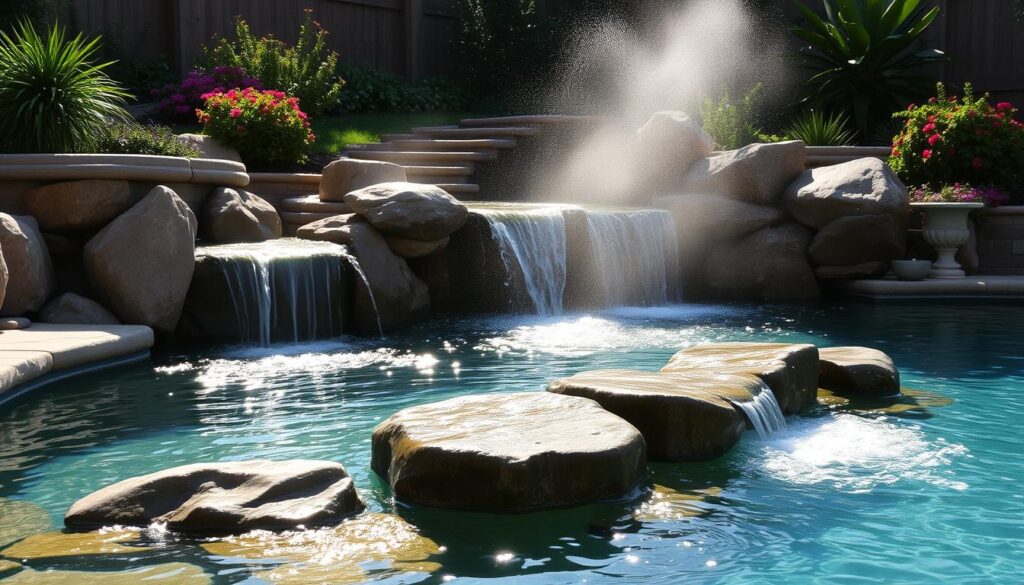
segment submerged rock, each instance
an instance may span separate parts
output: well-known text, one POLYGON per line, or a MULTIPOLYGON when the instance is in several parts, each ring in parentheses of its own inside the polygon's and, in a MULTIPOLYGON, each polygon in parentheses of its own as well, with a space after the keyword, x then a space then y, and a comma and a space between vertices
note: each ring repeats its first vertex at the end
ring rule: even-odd
POLYGON ((6 316, 16 316, 40 310, 48 299, 55 292, 56 278, 49 252, 35 220, 31 217, 13 216, 0 212, 0 247, 8 276, 0 314, 6 316))
POLYGON ((117 317, 100 304, 90 299, 74 293, 65 293, 49 301, 39 314, 39 321, 45 323, 106 325, 104 324, 121 324, 117 317))
POLYGON ((28 501, 0 498, 0 548, 31 535, 45 532, 53 529, 53 522, 49 513, 41 507, 28 501))
POLYGON ((27 569, 18 573, 4 583, 14 585, 62 585, 66 584, 83 585, 135 585, 139 583, 158 583, 162 585, 209 585, 213 580, 200 567, 186 563, 174 562, 120 571, 92 571, 44 570, 27 569))
POLYGON ((728 451, 739 439, 745 427, 744 419, 732 403, 750 401, 761 388, 761 381, 754 376, 693 374, 689 373, 667 374, 626 370, 599 370, 584 372, 552 383, 547 387, 549 392, 593 399, 608 411, 625 419, 642 433, 647 444, 649 457, 653 460, 678 461, 698 461, 714 459, 728 451))
POLYGON ((498 512, 519 512, 579 504, 627 495, 646 473, 646 445, 639 431, 592 400, 549 393, 514 393, 474 395, 404 409, 380 424, 373 432, 372 469, 388 481, 395 497, 404 502, 446 508, 498 512))
POLYGON ((164 332, 173 331, 179 318, 194 270, 194 251, 197 221, 189 207, 169 187, 157 186, 144 199, 110 223, 86 244, 84 258, 86 272, 100 300, 125 323, 147 325, 164 332))
POLYGON ((213 242, 221 243, 259 242, 281 237, 283 228, 281 219, 273 206, 258 196, 240 189, 220 187, 214 190, 204 206, 202 216, 202 232, 205 238, 213 242))
POLYGON ((120 180, 97 180, 93 179, 52 183, 23 193, 23 201, 28 213, 37 219, 42 229, 49 232, 62 232, 100 228, 131 207, 133 202, 128 181, 120 180))
POLYGON ((344 467, 336 463, 317 461, 256 461, 187 465, 123 481, 100 490, 76 502, 65 516, 65 524, 72 529, 87 529, 110 525, 145 526, 153 522, 165 522, 170 530, 203 533, 240 533, 255 529, 286 530, 300 526, 313 527, 335 523, 365 508, 344 467))
POLYGON ((882 351, 863 347, 834 347, 819 349, 820 369, 819 387, 841 394, 880 397, 894 396, 900 393, 900 375, 891 358, 882 351))
POLYGON ((909 214, 909 196, 906 188, 887 164, 877 158, 862 158, 841 164, 811 169, 804 172, 786 189, 785 198, 786 207, 797 221, 812 228, 820 229, 842 216, 889 214, 900 220, 909 214))
POLYGON ((787 186, 804 171, 806 163, 806 147, 802 141, 789 141, 769 144, 752 144, 736 150, 721 152, 697 163, 687 177, 683 190, 688 193, 707 193, 723 195, 754 204, 772 205, 779 201, 787 186))
POLYGON ((275 584, 342 583, 365 583, 373 576, 379 578, 382 573, 433 573, 442 567, 429 559, 443 551, 438 544, 419 533, 416 528, 394 514, 368 513, 345 521, 336 527, 281 533, 256 532, 202 544, 202 548, 209 554, 226 557, 252 559, 262 563, 270 559, 279 559, 284 562, 275 567, 258 571, 252 576, 275 584), (375 565, 374 569, 364 568, 370 564, 375 565))
POLYGON ((323 170, 319 190, 320 201, 343 202, 347 194, 355 190, 382 183, 405 182, 407 178, 404 167, 395 163, 342 157, 327 165, 323 170))
POLYGON ((468 217, 467 207, 442 189, 433 185, 401 182, 392 182, 369 186, 349 193, 345 197, 345 202, 384 235, 424 241, 434 241, 447 237, 464 225, 468 217))
POLYGON ((710 376, 715 374, 754 375, 764 381, 772 391, 783 412, 787 414, 795 414, 815 404, 817 393, 819 372, 820 368, 818 350, 815 346, 806 344, 762 343, 738 343, 715 343, 696 345, 677 352, 662 369, 662 373, 694 375, 703 372, 710 376))
POLYGON ((117 528, 81 533, 51 532, 32 535, 1 551, 4 556, 25 560, 33 560, 66 557, 130 554, 135 555, 147 552, 147 549, 141 546, 132 546, 140 539, 140 532, 136 530, 129 530, 117 528))

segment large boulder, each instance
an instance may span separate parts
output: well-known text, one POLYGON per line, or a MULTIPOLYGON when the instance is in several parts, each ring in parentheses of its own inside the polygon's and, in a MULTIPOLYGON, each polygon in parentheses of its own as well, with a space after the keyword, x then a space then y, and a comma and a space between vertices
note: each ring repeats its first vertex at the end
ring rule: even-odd
POLYGON ((8 276, 0 314, 6 316, 15 316, 40 310, 48 298, 54 294, 56 286, 56 279, 51 259, 47 247, 35 221, 32 217, 14 216, 0 212, 0 244, 8 276))
POLYGON ((372 469, 391 484, 392 493, 399 501, 437 507, 496 512, 520 512, 580 504, 623 496, 633 490, 646 473, 646 450, 643 437, 631 424, 603 409, 593 400, 547 393, 512 393, 472 395, 404 409, 376 426, 372 439, 372 469))
POLYGON ((873 397, 885 397, 898 395, 901 390, 899 373, 892 359, 885 353, 874 349, 862 347, 835 347, 819 349, 820 363, 819 387, 830 391, 847 395, 873 397))
POLYGON ((358 214, 362 216, 382 234, 416 240, 433 241, 447 237, 464 225, 468 218, 468 208, 438 186, 403 182, 393 182, 374 185, 347 193, 344 201, 358 214))
POLYGON ((200 151, 200 158, 205 159, 214 159, 231 161, 240 163, 243 162, 239 153, 235 150, 225 146, 210 136, 188 133, 178 135, 178 138, 187 144, 196 148, 200 151))
POLYGON ((429 291, 426 284, 415 276, 404 259, 395 256, 382 236, 359 216, 350 214, 323 219, 304 226, 298 230, 297 237, 304 239, 326 241, 348 245, 357 261, 361 275, 356 281, 356 325, 359 330, 366 332, 404 328, 429 313, 430 303, 429 291))
POLYGON ((405 238, 394 236, 386 236, 385 240, 392 252, 396 255, 402 258, 409 259, 422 258, 443 251, 447 246, 450 240, 450 236, 431 241, 424 241, 405 238))
POLYGON ((65 293, 51 300, 43 307, 38 320, 44 323, 105 325, 122 323, 111 312, 95 301, 74 293, 65 293))
POLYGON ((28 213, 36 218, 43 231, 64 232, 100 228, 132 206, 133 201, 128 181, 120 180, 79 180, 75 181, 52 183, 23 193, 23 202, 28 213))
POLYGON ((815 298, 821 294, 807 255, 807 250, 811 237, 810 231, 798 224, 784 224, 756 232, 738 241, 712 247, 704 263, 702 278, 698 281, 688 280, 689 295, 699 298, 733 300, 781 300, 815 298))
POLYGON ((876 261, 886 262, 903 256, 906 242, 905 229, 901 229, 901 224, 890 214, 875 214, 840 217, 825 226, 816 234, 809 247, 808 251, 811 261, 818 265, 844 266, 876 261))
POLYGON ((262 198, 244 190, 221 187, 215 189, 204 205, 202 214, 201 231, 205 239, 218 243, 258 242, 282 237, 282 221, 274 207, 262 198))
POLYGON ((722 195, 704 194, 690 194, 658 198, 657 205, 668 210, 672 213, 679 236, 681 245, 693 241, 732 241, 779 223, 783 216, 782 211, 775 207, 764 205, 758 205, 732 199, 722 195))
POLYGON ((638 168, 641 177, 639 181, 644 190, 658 192, 670 191, 678 187, 691 167, 697 162, 711 155, 714 145, 713 139, 707 134, 699 123, 684 112, 672 111, 656 112, 637 132, 637 161, 641 164, 638 168))
POLYGON ((285 530, 334 524, 365 508, 342 464, 320 461, 256 461, 186 465, 119 482, 91 494, 73 504, 63 520, 70 529, 89 530, 109 525, 146 526, 154 522, 165 523, 170 530, 198 533, 242 533, 254 530, 285 530))
POLYGON ((589 398, 596 401, 607 410, 625 419, 643 434, 651 460, 676 461, 700 461, 714 459, 728 451, 739 440, 744 428, 744 418, 732 404, 751 401, 761 388, 761 380, 751 375, 716 375, 704 372, 668 374, 623 370, 602 370, 585 372, 550 383, 548 392, 589 398))
POLYGON ((804 171, 806 163, 806 147, 800 140, 766 144, 752 144, 736 150, 722 152, 698 162, 687 176, 682 191, 689 193, 706 193, 723 195, 753 204, 772 205, 779 200, 787 186, 804 171))
POLYGON ((820 229, 841 217, 856 215, 870 215, 887 214, 892 215, 902 224, 909 211, 909 198, 907 190, 896 175, 886 163, 876 158, 862 158, 841 164, 811 169, 806 171, 790 184, 785 193, 786 208, 798 222, 815 229, 820 229))
POLYGON ((157 186, 141 201, 104 228, 86 244, 84 255, 86 273, 101 302, 112 310, 124 323, 147 325, 164 332, 173 331, 180 315, 194 269, 194 251, 197 222, 189 207, 169 187, 157 186))
POLYGON ((795 414, 815 404, 817 395, 819 368, 819 353, 815 346, 806 344, 762 343, 738 343, 715 343, 696 345, 677 352, 660 372, 667 374, 682 374, 709 373, 757 376, 771 389, 784 414, 795 414))
POLYGON ((394 163, 379 161, 356 159, 343 157, 325 166, 323 170, 319 190, 319 197, 321 201, 341 202, 345 201, 345 196, 352 191, 380 183, 403 182, 407 180, 406 173, 404 167, 394 163))

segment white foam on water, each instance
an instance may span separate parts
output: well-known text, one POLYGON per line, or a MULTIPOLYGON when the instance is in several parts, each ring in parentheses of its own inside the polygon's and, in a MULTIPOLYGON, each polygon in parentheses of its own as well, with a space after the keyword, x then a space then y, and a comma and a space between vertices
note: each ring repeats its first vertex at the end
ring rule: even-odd
POLYGON ((905 481, 918 481, 939 487, 957 490, 968 489, 967 484, 955 478, 949 468, 954 459, 968 455, 968 450, 964 445, 950 443, 940 439, 930 442, 920 428, 880 418, 866 418, 849 414, 833 414, 823 418, 809 419, 795 419, 787 429, 752 447, 751 461, 774 479, 794 484, 829 484, 836 489, 854 493, 869 492, 878 487, 905 481))

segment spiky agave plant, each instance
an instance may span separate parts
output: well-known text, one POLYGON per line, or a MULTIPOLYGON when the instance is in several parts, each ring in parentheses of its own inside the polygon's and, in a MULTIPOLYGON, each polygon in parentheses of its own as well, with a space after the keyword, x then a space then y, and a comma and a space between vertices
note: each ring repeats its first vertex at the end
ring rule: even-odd
POLYGON ((5 152, 26 153, 63 153, 87 150, 98 129, 112 121, 126 120, 130 118, 123 106, 129 94, 102 71, 111 63, 92 63, 99 45, 99 37, 88 41, 80 35, 68 40, 63 29, 57 26, 50 28, 42 37, 28 21, 20 23, 13 33, 0 32, 0 114, 0 149, 5 152))
POLYGON ((945 53, 935 49, 913 49, 916 42, 937 17, 939 9, 922 0, 822 0, 824 17, 795 0, 805 22, 791 31, 808 44, 802 51, 807 65, 815 74, 808 80, 805 101, 847 112, 863 138, 871 137, 875 126, 896 111, 928 93, 934 80, 916 73, 921 66, 946 59, 945 53))
POLYGON ((822 111, 809 110, 793 120, 784 133, 789 137, 802 141, 808 146, 846 146, 853 144, 855 133, 848 126, 848 119, 843 113, 834 113, 826 117, 822 111))

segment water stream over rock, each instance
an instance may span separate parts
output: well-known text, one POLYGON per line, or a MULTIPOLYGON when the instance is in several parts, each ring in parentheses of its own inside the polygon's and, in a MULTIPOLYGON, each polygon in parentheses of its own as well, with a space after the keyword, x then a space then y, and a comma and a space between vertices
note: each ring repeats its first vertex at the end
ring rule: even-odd
POLYGON ((753 400, 744 402, 734 401, 733 405, 742 410, 748 420, 752 425, 760 438, 765 439, 786 427, 786 421, 780 406, 773 393, 766 384, 762 384, 761 392, 755 395, 753 400))

